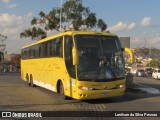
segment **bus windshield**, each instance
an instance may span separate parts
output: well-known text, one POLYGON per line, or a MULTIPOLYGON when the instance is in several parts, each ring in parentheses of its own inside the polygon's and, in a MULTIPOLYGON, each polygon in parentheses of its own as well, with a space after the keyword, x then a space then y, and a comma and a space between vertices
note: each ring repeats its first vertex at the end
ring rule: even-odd
POLYGON ((118 39, 119 38, 114 36, 94 35, 75 35, 75 40, 78 51, 79 58, 78 73, 78 79, 81 80, 103 81, 111 80, 115 80, 123 78, 125 74, 123 55, 123 52, 122 52, 120 43, 118 39))

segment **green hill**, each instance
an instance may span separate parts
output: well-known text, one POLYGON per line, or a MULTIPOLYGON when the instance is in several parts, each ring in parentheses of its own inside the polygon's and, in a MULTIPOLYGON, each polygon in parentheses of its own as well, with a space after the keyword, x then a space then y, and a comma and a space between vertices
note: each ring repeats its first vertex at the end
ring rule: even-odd
POLYGON ((148 64, 148 66, 149 66, 153 68, 160 68, 160 49, 152 48, 151 49, 147 48, 136 48, 134 51, 135 58, 139 58, 140 57, 144 59, 148 59, 151 58, 151 60, 148 64))
POLYGON ((134 52, 136 56, 141 56, 145 58, 150 58, 155 59, 156 58, 160 58, 160 49, 153 48, 149 49, 150 48, 135 48, 135 52, 134 52))

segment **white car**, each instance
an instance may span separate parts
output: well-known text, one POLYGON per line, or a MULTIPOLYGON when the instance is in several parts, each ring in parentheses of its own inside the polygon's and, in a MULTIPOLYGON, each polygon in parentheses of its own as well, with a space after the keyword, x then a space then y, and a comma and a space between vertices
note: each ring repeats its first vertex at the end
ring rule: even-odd
POLYGON ((156 79, 160 79, 160 70, 158 70, 160 69, 156 70, 152 73, 152 77, 156 79))

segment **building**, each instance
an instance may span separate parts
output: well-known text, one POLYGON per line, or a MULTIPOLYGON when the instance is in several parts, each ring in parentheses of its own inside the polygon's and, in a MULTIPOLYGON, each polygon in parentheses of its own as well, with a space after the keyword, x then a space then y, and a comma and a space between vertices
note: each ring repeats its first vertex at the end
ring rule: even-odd
POLYGON ((123 48, 128 47, 126 48, 130 48, 130 37, 119 37, 122 47, 123 48))

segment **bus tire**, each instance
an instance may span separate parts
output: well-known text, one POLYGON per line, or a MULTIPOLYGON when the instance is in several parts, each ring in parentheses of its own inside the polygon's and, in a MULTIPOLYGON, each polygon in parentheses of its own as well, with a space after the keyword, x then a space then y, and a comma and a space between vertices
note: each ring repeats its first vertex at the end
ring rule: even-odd
POLYGON ((29 86, 31 85, 30 82, 28 74, 26 74, 26 80, 29 86))
POLYGON ((64 92, 64 87, 62 82, 60 80, 58 83, 58 93, 59 93, 61 98, 65 100, 67 100, 69 97, 66 96, 64 92))
POLYGON ((34 76, 30 75, 30 81, 31 87, 35 87, 34 83, 33 82, 33 77, 34 76))

